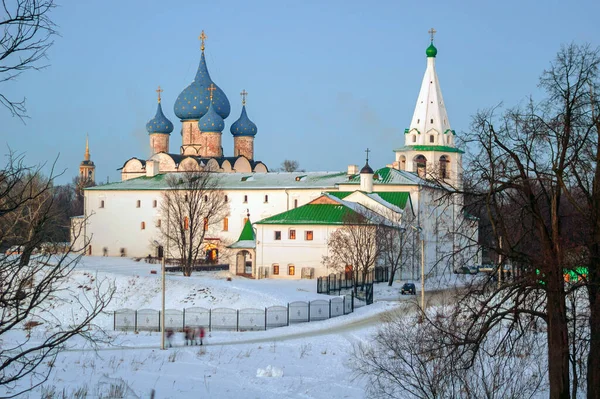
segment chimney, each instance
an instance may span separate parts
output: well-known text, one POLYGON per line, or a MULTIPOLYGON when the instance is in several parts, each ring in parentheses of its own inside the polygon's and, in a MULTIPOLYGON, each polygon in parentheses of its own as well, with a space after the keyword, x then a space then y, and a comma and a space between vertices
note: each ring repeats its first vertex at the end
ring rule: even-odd
POLYGON ((349 176, 358 174, 359 169, 358 165, 348 165, 347 173, 349 176))
POLYGON ((153 177, 159 174, 159 162, 154 160, 147 160, 146 163, 146 176, 149 177, 153 177))

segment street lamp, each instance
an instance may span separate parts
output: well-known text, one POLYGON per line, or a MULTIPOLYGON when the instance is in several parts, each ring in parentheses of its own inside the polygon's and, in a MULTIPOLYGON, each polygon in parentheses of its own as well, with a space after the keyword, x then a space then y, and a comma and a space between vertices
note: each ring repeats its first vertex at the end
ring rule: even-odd
POLYGON ((421 242, 421 306, 423 313, 425 310, 425 259, 424 242, 424 238, 422 235, 422 230, 421 226, 415 226, 411 225, 410 227, 414 229, 417 233, 421 242))
MULTIPOLYGON (((160 327, 161 325, 161 344, 160 349, 165 351, 165 290, 166 286, 165 281, 165 261, 166 255, 163 250, 163 254, 161 262, 162 288, 161 314, 160 327)), ((153 243, 158 247, 161 245, 156 241, 153 243)))

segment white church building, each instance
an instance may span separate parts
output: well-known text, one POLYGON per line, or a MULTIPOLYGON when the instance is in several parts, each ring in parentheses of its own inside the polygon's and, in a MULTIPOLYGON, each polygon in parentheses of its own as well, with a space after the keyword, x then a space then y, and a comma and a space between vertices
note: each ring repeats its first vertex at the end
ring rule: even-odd
MULTIPOLYGON (((437 50, 432 42, 426 51, 427 65, 413 116, 404 138, 404 146, 395 150, 395 159, 388 165, 372 170, 367 164, 361 171, 354 163, 341 172, 270 172, 265 164, 254 159, 254 142, 258 129, 247 115, 245 94, 243 90, 241 116, 229 127, 234 139, 233 156, 225 156, 220 139, 231 108, 225 93, 211 80, 204 55, 204 33, 201 57, 195 80, 179 94, 174 106, 175 115, 180 119, 182 141, 177 153, 170 150, 170 136, 175 126, 163 114, 159 88, 157 113, 147 124, 152 154, 148 159, 133 157, 126 161, 121 169, 123 181, 86 188, 84 215, 73 219, 73 226, 82 226, 81 238, 88 241, 86 255, 142 257, 160 255, 159 240, 163 194, 169 187, 166 176, 188 170, 209 170, 217 175, 220 189, 227 197, 228 214, 219 225, 211 225, 206 236, 206 252, 219 248, 220 263, 229 263, 231 272, 258 278, 301 278, 301 270, 311 270, 313 278, 333 272, 321 264, 322 256, 327 254, 327 238, 340 224, 329 216, 310 214, 316 205, 331 205, 328 209, 359 206, 372 210, 383 207, 400 214, 411 214, 412 223, 420 228, 425 250, 426 271, 431 274, 452 270, 453 252, 468 245, 474 248, 467 256, 475 263, 478 228, 477 220, 465 218, 460 194, 447 195, 449 191, 439 186, 462 188, 462 151, 456 147, 455 132, 451 129, 435 68, 437 50)), ((408 228, 402 220, 399 227, 408 228)))

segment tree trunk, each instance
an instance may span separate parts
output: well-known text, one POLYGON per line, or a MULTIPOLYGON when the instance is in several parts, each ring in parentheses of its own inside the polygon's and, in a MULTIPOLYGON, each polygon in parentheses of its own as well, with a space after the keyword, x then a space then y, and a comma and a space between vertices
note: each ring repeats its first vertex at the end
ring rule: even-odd
POLYGON ((570 398, 568 328, 566 320, 566 305, 564 291, 562 273, 553 264, 553 270, 548 275, 547 307, 548 311, 548 329, 547 327, 549 377, 550 393, 549 397, 552 399, 563 399, 570 398))
POLYGON ((393 267, 391 267, 390 275, 388 283, 388 286, 392 286, 396 271, 397 270, 393 267))
MULTIPOLYGON (((592 284, 588 284, 588 292, 590 303, 590 316, 589 320, 590 326, 590 345, 587 363, 587 397, 590 399, 600 399, 600 297, 599 286, 592 284)), ((590 275, 587 277, 594 281, 600 281, 598 265, 591 263, 589 271, 590 275), (593 272, 595 275, 591 275, 593 272)))

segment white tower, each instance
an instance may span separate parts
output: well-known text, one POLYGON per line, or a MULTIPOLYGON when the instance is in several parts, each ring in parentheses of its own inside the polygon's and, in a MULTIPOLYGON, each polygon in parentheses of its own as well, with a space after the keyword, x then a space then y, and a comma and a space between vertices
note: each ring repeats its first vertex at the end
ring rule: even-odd
POLYGON ((455 132, 451 129, 435 66, 437 50, 433 43, 433 37, 436 32, 432 27, 429 31, 431 38, 430 46, 426 49, 427 65, 411 122, 409 128, 405 130, 405 146, 396 150, 396 160, 393 164, 394 168, 418 173, 425 178, 436 178, 458 186, 462 186, 462 151, 455 146, 455 132))

